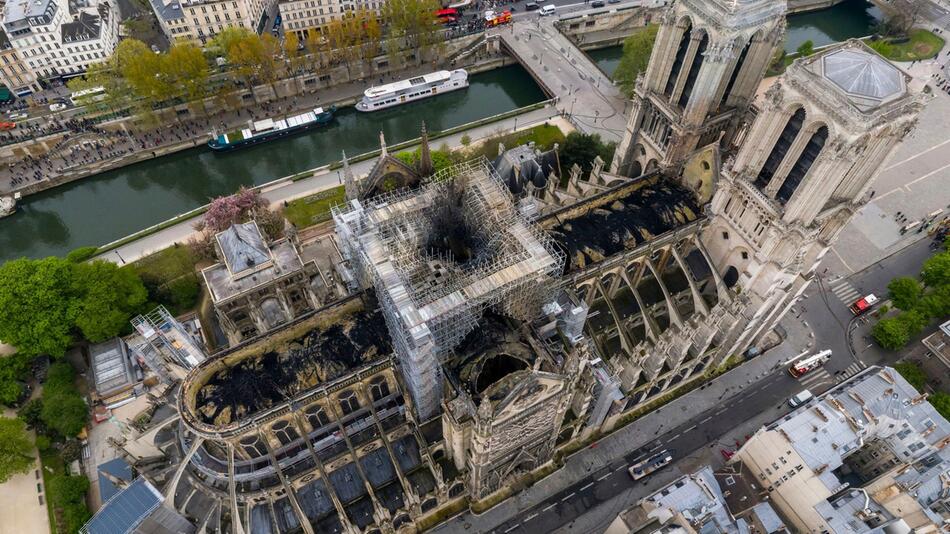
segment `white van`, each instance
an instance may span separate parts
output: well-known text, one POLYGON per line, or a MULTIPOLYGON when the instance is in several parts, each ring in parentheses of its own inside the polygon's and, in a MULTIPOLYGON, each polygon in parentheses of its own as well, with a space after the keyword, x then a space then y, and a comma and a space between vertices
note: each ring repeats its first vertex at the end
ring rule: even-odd
POLYGON ((539 12, 541 16, 555 15, 556 11, 556 6, 552 4, 549 4, 542 6, 539 12))
POLYGON ((796 408, 806 403, 813 398, 813 394, 807 389, 799 393, 789 399, 788 403, 791 408, 796 408))

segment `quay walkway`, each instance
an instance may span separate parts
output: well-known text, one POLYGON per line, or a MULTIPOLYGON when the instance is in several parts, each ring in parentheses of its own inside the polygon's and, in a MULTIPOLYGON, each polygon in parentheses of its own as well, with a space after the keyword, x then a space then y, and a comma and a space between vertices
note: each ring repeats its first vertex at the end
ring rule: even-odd
POLYGON ((597 134, 606 142, 621 140, 625 127, 625 112, 626 100, 616 86, 588 57, 554 26, 555 17, 540 17, 536 19, 522 18, 495 34, 507 50, 552 97, 557 97, 557 108, 573 122, 576 127, 584 133, 597 134))

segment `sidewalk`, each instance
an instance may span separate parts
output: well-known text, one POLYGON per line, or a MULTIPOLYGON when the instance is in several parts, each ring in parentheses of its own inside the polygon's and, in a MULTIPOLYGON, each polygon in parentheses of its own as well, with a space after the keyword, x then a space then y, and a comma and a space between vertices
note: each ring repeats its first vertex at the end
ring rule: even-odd
MULTIPOLYGON (((185 243, 196 233, 193 226, 197 218, 192 218, 126 244, 104 253, 97 258, 120 264, 132 262, 142 257, 177 243, 185 243)), ((542 123, 556 121, 565 133, 569 133, 570 125, 558 115, 556 110, 551 105, 515 117, 477 127, 441 138, 431 143, 437 146, 444 143, 453 149, 462 146, 461 138, 467 134, 474 143, 502 132, 511 131, 517 124, 517 129, 521 131, 542 123)), ((313 170, 313 176, 294 182, 284 178, 259 186, 263 196, 274 208, 284 202, 307 196, 329 188, 336 187, 342 183, 342 170, 331 171, 325 166, 313 170)), ((366 176, 376 161, 376 157, 350 165, 356 177, 366 176)))
MULTIPOLYGON (((707 411, 712 406, 723 403, 779 368, 783 363, 810 348, 813 343, 810 330, 805 323, 788 315, 781 323, 788 336, 783 343, 762 355, 737 367, 714 380, 631 423, 567 458, 563 467, 533 486, 506 500, 480 515, 466 514, 464 522, 472 525, 474 532, 486 532, 525 510, 545 501, 548 497, 587 477, 592 473, 611 465, 631 452, 652 442, 656 436, 707 411)), ((775 417, 770 409, 762 412, 761 416, 729 434, 744 436, 749 428, 754 428, 775 417)), ((457 532, 462 521, 456 519, 443 524, 433 532, 457 532)), ((584 532, 576 524, 574 532, 584 532)))

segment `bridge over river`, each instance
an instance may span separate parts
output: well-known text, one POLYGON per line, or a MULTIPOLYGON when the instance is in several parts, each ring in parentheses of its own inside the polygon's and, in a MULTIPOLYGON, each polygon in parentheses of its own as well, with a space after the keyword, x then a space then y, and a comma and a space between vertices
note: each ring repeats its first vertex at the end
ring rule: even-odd
POLYGON ((599 134, 604 141, 620 141, 625 127, 625 112, 626 100, 609 79, 590 58, 554 27, 555 17, 522 18, 495 34, 505 49, 519 61, 541 87, 553 97, 557 98, 557 108, 564 114, 584 133, 599 134))

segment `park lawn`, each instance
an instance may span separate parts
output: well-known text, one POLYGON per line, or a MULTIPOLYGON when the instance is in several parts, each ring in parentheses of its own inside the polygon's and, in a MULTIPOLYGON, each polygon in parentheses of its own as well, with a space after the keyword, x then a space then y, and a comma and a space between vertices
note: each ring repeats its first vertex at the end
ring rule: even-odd
POLYGON ((193 274, 195 270, 196 260, 190 247, 185 245, 173 245, 132 262, 126 267, 133 270, 144 279, 161 280, 173 280, 188 274, 193 274))
POLYGON ((289 202, 283 209, 283 216, 298 228, 303 228, 329 220, 331 216, 331 207, 345 202, 345 192, 343 186, 338 186, 289 202))
POLYGON ((541 150, 550 150, 556 142, 563 146, 565 139, 565 134, 555 125, 544 123, 522 131, 492 136, 483 142, 466 151, 464 159, 473 159, 482 155, 491 161, 498 156, 498 149, 499 143, 503 143, 508 149, 534 141, 536 147, 541 150))
POLYGON ((61 530, 58 523, 56 511, 57 503, 52 502, 49 491, 51 479, 56 476, 65 474, 65 467, 63 459, 55 449, 51 448, 48 450, 40 453, 42 477, 43 478, 44 498, 47 508, 51 533, 55 534, 61 530))
POLYGON ((925 59, 929 59, 935 57, 943 47, 945 43, 942 38, 927 30, 921 29, 914 29, 909 34, 910 40, 904 43, 890 43, 892 52, 887 58, 896 61, 911 61, 925 59))

